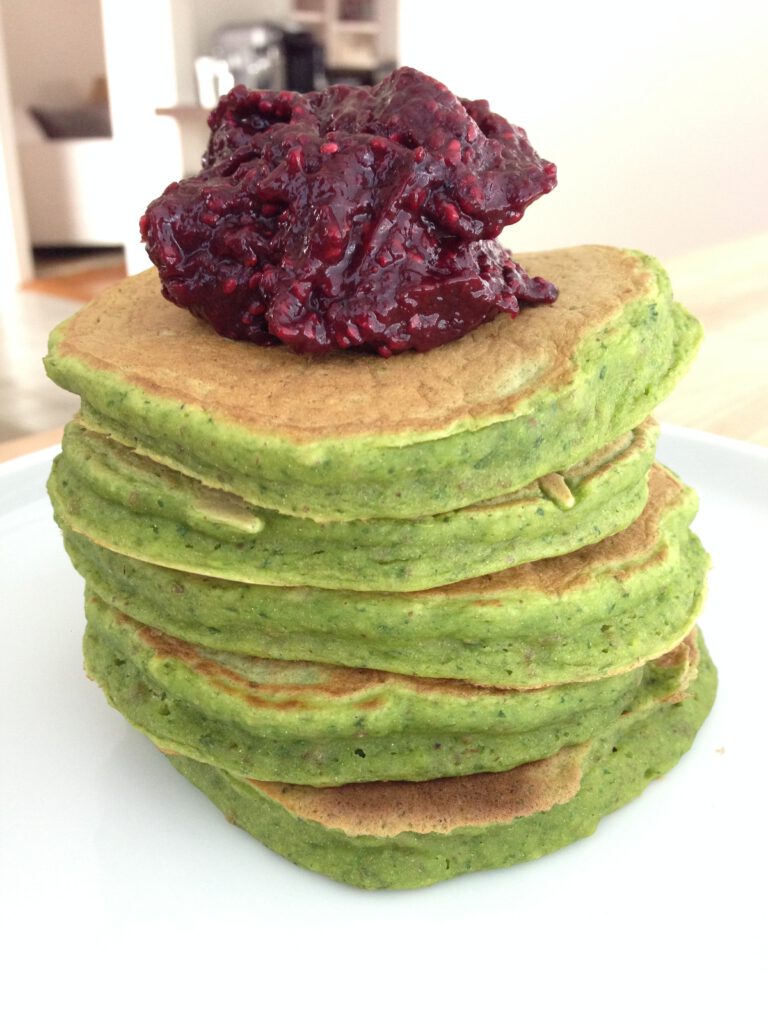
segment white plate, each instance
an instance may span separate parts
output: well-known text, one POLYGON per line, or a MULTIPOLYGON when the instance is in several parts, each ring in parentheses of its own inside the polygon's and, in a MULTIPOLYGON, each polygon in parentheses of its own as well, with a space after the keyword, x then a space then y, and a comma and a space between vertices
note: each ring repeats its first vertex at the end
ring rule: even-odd
POLYGON ((768 569, 768 450, 669 427, 660 444, 661 457, 699 491, 702 504, 696 527, 715 560, 703 625, 721 676, 721 694, 690 755, 635 802, 602 822, 596 835, 536 863, 465 877, 414 893, 363 893, 294 867, 234 827, 109 706, 81 669, 82 586, 64 554, 43 489, 53 449, 0 466, 0 621, 3 685, 0 712, 0 961, 7 980, 0 987, 0 1008, 6 1021, 49 1019, 72 999, 80 1020, 192 1018, 237 1011, 272 1021, 311 1019, 363 1020, 560 1019, 589 1012, 592 1021, 755 1020, 763 1003, 762 977, 766 886, 764 755, 768 684, 763 649, 768 569))

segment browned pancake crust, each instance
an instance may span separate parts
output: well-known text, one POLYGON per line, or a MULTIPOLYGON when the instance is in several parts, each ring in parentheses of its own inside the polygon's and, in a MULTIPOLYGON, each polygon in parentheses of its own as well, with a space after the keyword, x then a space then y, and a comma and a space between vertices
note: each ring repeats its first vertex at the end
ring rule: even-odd
POLYGON ((643 513, 629 527, 617 534, 568 554, 527 563, 504 570, 425 591, 415 592, 412 596, 423 594, 433 598, 445 593, 474 595, 485 601, 495 593, 521 589, 527 589, 553 596, 591 583, 603 565, 614 565, 616 579, 631 575, 640 558, 644 569, 656 558, 663 559, 666 553, 659 543, 661 522, 665 512, 685 499, 686 489, 677 477, 656 462, 649 472, 649 498, 643 513))
MULTIPOLYGON (((584 762, 591 744, 586 743, 562 749, 549 758, 521 765, 506 772, 487 773, 417 782, 392 781, 349 784, 335 787, 322 788, 249 779, 250 785, 300 818, 317 822, 325 827, 338 829, 351 836, 368 835, 388 838, 404 832, 446 834, 463 827, 485 827, 546 811, 573 798, 579 790, 584 762)), ((693 630, 680 644, 660 660, 668 666, 679 665, 682 669, 676 691, 661 697, 649 696, 650 703, 676 703, 686 699, 688 689, 698 670, 699 658, 697 631, 693 630)))
POLYGON ((322 358, 300 357, 281 346, 268 348, 221 338, 207 325, 163 299, 154 269, 119 283, 77 314, 67 326, 58 351, 61 357, 75 357, 98 370, 114 372, 127 384, 182 405, 203 407, 217 417, 261 436, 278 436, 297 443, 356 436, 399 435, 412 431, 437 437, 468 421, 479 423, 512 417, 534 389, 562 387, 574 373, 574 355, 585 335, 620 315, 628 303, 647 297, 654 281, 639 257, 631 252, 603 246, 587 246, 519 256, 530 273, 555 281, 561 292, 555 305, 526 308, 516 320, 503 315, 460 339, 423 354, 408 352, 389 360, 358 354, 337 354, 322 358))
POLYGON ((700 666, 699 632, 696 626, 678 645, 666 654, 654 661, 662 668, 673 668, 677 666, 680 672, 678 689, 660 698, 659 702, 669 704, 679 703, 687 698, 691 684, 696 678, 700 666))
POLYGON ((323 789, 311 787, 249 780, 252 786, 302 818, 313 820, 329 828, 339 828, 348 835, 393 836, 403 832, 430 833, 448 833, 458 828, 506 822, 547 810, 573 798, 580 788, 582 765, 589 744, 564 749, 547 759, 523 765, 506 772, 488 773, 418 782, 379 782, 351 784, 323 789))
MULTIPOLYGON (((181 661, 191 670, 207 679, 211 687, 238 697, 251 706, 268 706, 272 709, 290 711, 305 704, 307 685, 286 681, 286 669, 292 673, 305 669, 315 669, 321 676, 320 681, 312 684, 312 695, 322 694, 330 700, 363 694, 369 690, 372 695, 391 685, 437 696, 463 698, 484 693, 493 694, 530 693, 568 684, 524 688, 496 687, 459 680, 449 680, 396 674, 373 669, 318 665, 305 662, 286 663, 256 659, 244 659, 267 664, 273 675, 268 681, 252 682, 246 675, 206 654, 198 647, 147 626, 136 623, 120 612, 114 611, 116 619, 133 627, 142 641, 151 647, 158 659, 181 661), (264 699, 260 694, 285 698, 276 703, 274 699, 264 699)), ((680 695, 696 672, 699 660, 695 629, 681 643, 657 660, 662 667, 679 667, 682 689, 668 700, 681 699, 680 695)))

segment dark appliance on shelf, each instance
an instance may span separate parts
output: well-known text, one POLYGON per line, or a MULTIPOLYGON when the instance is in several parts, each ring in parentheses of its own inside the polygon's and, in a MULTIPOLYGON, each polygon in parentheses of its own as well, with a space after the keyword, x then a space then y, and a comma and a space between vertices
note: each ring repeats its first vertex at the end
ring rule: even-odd
MULTIPOLYGON (((252 89, 311 91, 325 86, 323 51, 310 32, 285 27, 272 23, 259 23, 222 26, 216 33, 213 48, 213 56, 228 69, 229 85, 243 84, 252 89)), ((225 88, 219 86, 219 92, 226 92, 225 88)))

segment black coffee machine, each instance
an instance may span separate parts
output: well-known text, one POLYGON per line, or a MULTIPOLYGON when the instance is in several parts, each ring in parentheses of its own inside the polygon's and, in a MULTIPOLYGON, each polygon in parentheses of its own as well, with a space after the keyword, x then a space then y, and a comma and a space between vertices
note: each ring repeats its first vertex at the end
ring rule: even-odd
POLYGON ((227 25, 220 28, 215 36, 213 56, 226 65, 230 78, 230 85, 243 84, 251 89, 288 90, 306 92, 324 88, 326 84, 323 50, 311 33, 300 29, 295 30, 271 23, 264 22, 245 25, 227 25))

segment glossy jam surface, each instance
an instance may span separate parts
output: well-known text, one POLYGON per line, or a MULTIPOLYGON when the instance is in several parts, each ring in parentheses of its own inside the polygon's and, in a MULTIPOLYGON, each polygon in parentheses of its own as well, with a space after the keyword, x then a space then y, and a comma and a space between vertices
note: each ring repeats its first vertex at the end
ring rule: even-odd
POLYGON ((210 115, 211 135, 200 174, 171 185, 150 205, 140 224, 148 253, 159 270, 165 297, 210 323, 220 335, 267 344, 281 342, 302 354, 357 348, 387 356, 409 349, 424 351, 456 338, 500 313, 517 314, 520 303, 552 302, 558 293, 552 283, 528 276, 495 239, 504 226, 517 222, 528 204, 556 185, 555 165, 536 156, 524 132, 490 111, 487 102, 459 100, 443 85, 413 69, 400 68, 376 87, 335 86, 323 93, 253 92, 237 86, 210 115))

